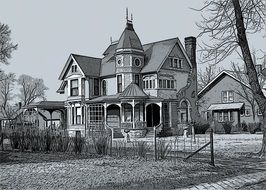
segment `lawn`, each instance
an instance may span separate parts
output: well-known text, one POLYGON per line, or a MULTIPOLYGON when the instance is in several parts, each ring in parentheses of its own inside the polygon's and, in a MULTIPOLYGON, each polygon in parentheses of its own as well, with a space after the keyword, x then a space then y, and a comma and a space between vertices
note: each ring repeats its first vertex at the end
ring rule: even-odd
MULTIPOLYGON (((214 135, 215 152, 216 156, 221 155, 216 163, 216 167, 212 167, 208 163, 195 159, 185 162, 182 158, 161 160, 156 162, 151 158, 146 159, 132 158, 116 158, 107 156, 101 157, 94 155, 81 155, 77 156, 72 154, 54 153, 47 154, 41 153, 0 152, 0 172, 0 189, 170 189, 184 187, 205 182, 214 182, 226 177, 234 176, 254 172, 259 168, 250 167, 250 163, 258 162, 258 159, 252 158, 246 159, 246 153, 258 151, 260 147, 262 135, 240 134, 242 135, 214 135), (243 158, 243 162, 239 164, 232 164, 237 159, 239 163, 239 158, 243 158), (221 157, 231 162, 221 162, 221 157)), ((170 141, 169 137, 165 140, 170 141)))

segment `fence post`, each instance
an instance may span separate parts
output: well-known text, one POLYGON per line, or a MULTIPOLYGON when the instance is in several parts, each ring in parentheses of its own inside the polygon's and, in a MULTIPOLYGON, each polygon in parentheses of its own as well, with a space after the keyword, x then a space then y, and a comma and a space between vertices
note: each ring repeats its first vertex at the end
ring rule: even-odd
POLYGON ((210 136, 210 144, 211 158, 211 165, 215 166, 214 159, 214 153, 213 138, 213 130, 211 127, 210 136))
POLYGON ((110 156, 112 156, 112 148, 113 134, 113 129, 109 128, 111 129, 111 134, 110 147, 110 156))
POLYGON ((155 162, 157 159, 157 152, 156 139, 156 126, 154 126, 154 156, 155 162))

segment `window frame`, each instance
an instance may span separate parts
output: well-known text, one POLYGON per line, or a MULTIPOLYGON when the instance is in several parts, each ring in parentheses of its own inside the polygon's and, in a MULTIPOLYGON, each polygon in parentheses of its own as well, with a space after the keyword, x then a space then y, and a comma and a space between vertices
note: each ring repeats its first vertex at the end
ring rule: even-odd
POLYGON ((74 96, 72 97, 76 96, 79 96, 79 80, 77 79, 73 79, 71 80, 70 81, 70 96, 74 96), (75 80, 77 84, 77 86, 73 87, 73 84, 75 80))
POLYGON ((93 78, 93 95, 95 96, 99 96, 100 94, 100 86, 99 82, 100 82, 98 78, 93 78))
POLYGON ((122 75, 120 74, 118 75, 117 76, 117 93, 121 93, 122 91, 122 75))

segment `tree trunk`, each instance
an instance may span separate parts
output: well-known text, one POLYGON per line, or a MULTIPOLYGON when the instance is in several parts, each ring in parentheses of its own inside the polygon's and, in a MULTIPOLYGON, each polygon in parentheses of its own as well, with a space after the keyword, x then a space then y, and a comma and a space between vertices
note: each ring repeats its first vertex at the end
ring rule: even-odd
POLYGON ((260 87, 260 85, 258 79, 257 74, 252 58, 249 47, 248 41, 246 35, 246 30, 244 24, 243 17, 240 5, 239 0, 232 0, 232 1, 234 8, 236 20, 236 24, 238 40, 238 43, 241 49, 242 55, 246 66, 249 83, 253 93, 253 95, 263 115, 263 135, 262 148, 260 152, 261 156, 265 155, 266 137, 266 132, 265 128, 266 124, 265 118, 266 120, 266 112, 265 108, 266 104, 266 99, 260 87))

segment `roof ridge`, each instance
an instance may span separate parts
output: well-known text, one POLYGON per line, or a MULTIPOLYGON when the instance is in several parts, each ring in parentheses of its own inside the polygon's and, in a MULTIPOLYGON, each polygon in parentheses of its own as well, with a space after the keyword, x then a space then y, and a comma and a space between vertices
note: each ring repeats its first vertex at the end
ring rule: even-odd
POLYGON ((156 43, 158 43, 171 40, 178 39, 178 37, 172 37, 174 38, 170 38, 162 40, 157 41, 144 44, 143 43, 143 47, 144 45, 148 45, 156 43))
POLYGON ((97 59, 103 59, 101 58, 95 57, 83 55, 72 53, 71 54, 71 55, 76 56, 84 57, 88 58, 97 59))

